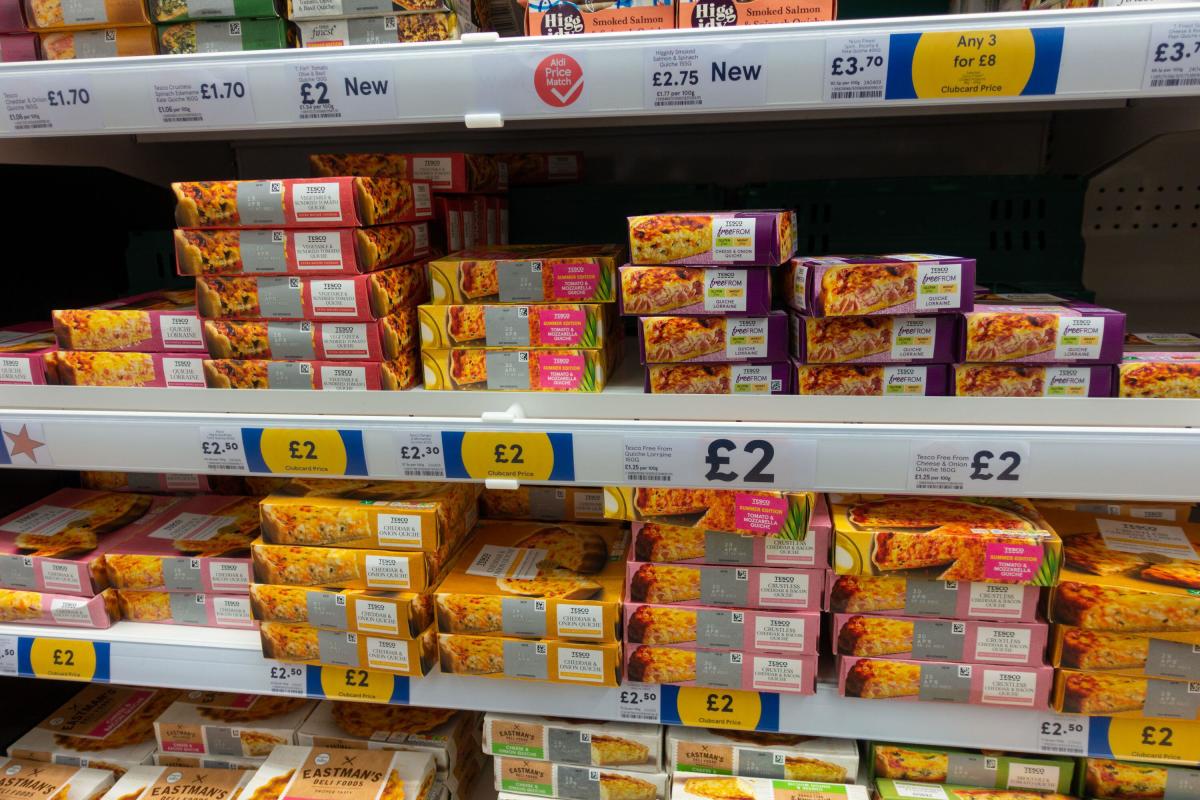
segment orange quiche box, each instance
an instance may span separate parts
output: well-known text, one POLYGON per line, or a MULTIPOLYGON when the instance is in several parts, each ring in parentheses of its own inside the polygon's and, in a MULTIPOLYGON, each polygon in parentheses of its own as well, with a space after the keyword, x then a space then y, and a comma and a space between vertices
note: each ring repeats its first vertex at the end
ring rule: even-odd
POLYGON ((305 624, 316 628, 359 633, 371 633, 402 638, 415 638, 434 621, 433 600, 430 595, 410 592, 392 592, 296 587, 255 583, 250 586, 250 604, 254 618, 263 622, 305 624))
POLYGON ((1046 295, 1013 294, 978 297, 974 309, 966 312, 959 361, 978 363, 1056 363, 1077 365, 1092 364, 1114 364, 1121 361, 1125 331, 1126 314, 1108 308, 1046 295))
POLYGON ((432 188, 428 181, 412 181, 387 178, 333 177, 326 178, 243 181, 231 180, 172 183, 177 203, 175 213, 177 225, 182 228, 336 228, 380 225, 433 219, 432 188))
POLYGON ((333 480, 296 478, 260 503, 263 541, 277 545, 309 545, 433 552, 456 545, 472 529, 478 517, 479 484, 446 482, 333 480))
POLYGON ((105 798, 112 800, 157 800, 163 797, 170 797, 176 800, 236 800, 251 778, 251 772, 238 769, 202 768, 177 768, 155 765, 143 765, 131 768, 119 777, 105 798))
POLYGON ((818 655, 821 616, 819 611, 772 611, 681 605, 661 605, 626 602, 624 616, 626 645, 666 645, 686 649, 756 651, 789 654, 818 655))
POLYGON ((816 654, 787 654, 734 650, 710 651, 663 645, 628 645, 627 650, 626 676, 628 680, 646 683, 751 691, 766 691, 790 694, 810 695, 815 693, 818 659, 816 654))
POLYGON ((595 767, 614 767, 638 773, 663 773, 663 741, 661 725, 636 722, 593 720, 578 720, 488 711, 483 720, 481 748, 484 754, 499 757, 508 757, 595 767))
POLYGON ((611 304, 560 304, 550 305, 491 304, 447 305, 430 304, 418 307, 421 349, 451 348, 457 346, 497 348, 506 347, 551 348, 597 348, 606 346, 613 337, 620 335, 616 307, 611 304))
POLYGON ((758 567, 738 567, 692 564, 648 563, 629 561, 627 565, 627 598, 631 603, 702 605, 751 609, 783 609, 797 611, 815 611, 820 609, 825 573, 824 569, 801 569, 758 567))
POLYGON ((483 489, 479 499, 481 516, 491 519, 517 519, 559 521, 600 521, 604 519, 603 487, 577 487, 528 485, 523 483, 518 489, 483 489))
POLYGON ((621 684, 622 650, 620 641, 590 644, 552 640, 534 640, 505 637, 439 633, 438 639, 441 671, 445 673, 503 679, 514 679, 582 685, 616 687, 621 684))
POLYGON ((335 391, 401 391, 413 388, 419 381, 416 351, 410 351, 399 358, 387 361, 317 361, 254 359, 242 360, 236 359, 204 360, 204 373, 208 388, 225 389, 273 389, 335 391))
MULTIPOLYGON (((579 4, 565 0, 530 0, 526 7, 525 20, 525 36, 556 36, 603 32, 671 29, 675 27, 675 11, 670 0, 639 0, 632 2, 599 5, 579 4)), ((546 72, 546 80, 551 89, 569 95, 573 84, 570 80, 559 77, 555 72, 555 64, 543 68, 546 72)), ((562 73, 564 68, 558 67, 558 73, 562 73)))
POLYGON ((852 613, 887 612, 891 615, 910 617, 935 617, 1004 622, 1032 622, 1036 620, 1040 591, 1038 587, 1014 584, 956 581, 922 580, 900 576, 838 575, 831 570, 827 575, 824 603, 825 611, 852 613))
POLYGON ((494 787, 498 792, 547 797, 563 800, 593 800, 598 797, 635 797, 641 800, 665 800, 669 792, 670 776, 664 772, 636 772, 612 767, 596 768, 590 766, 499 756, 493 759, 494 787))
POLYGON ((429 181, 434 193, 502 192, 508 189, 508 168, 494 156, 459 152, 437 153, 383 153, 313 154, 308 157, 312 175, 323 177, 336 176, 360 176, 429 181))
POLYGON ((832 649, 835 654, 855 656, 883 656, 890 659, 979 662, 993 664, 1037 665, 1045 663, 1048 626, 1043 622, 1026 623, 1012 622, 997 623, 949 619, 921 619, 881 614, 833 614, 831 631, 832 649))
POLYGON ((480 722, 480 712, 476 711, 323 700, 299 729, 297 736, 299 745, 364 750, 400 750, 430 753, 434 757, 439 780, 460 772, 478 753, 477 733, 480 722))
MULTIPOLYGON (((656 486, 608 486, 604 488, 605 518, 701 529, 707 531, 744 534, 752 536, 778 537, 782 540, 801 541, 805 539, 817 502, 817 493, 701 488, 663 488, 656 486)), ((815 563, 822 563, 818 554, 815 563)))
POLYGON ((483 520, 474 529, 472 536, 437 589, 435 600, 439 629, 443 633, 599 642, 616 642, 619 638, 624 569, 628 546, 628 534, 621 525, 548 523, 507 520, 483 520))
POLYGON ((4 588, 90 597, 98 594, 110 585, 105 569, 105 554, 133 534, 133 524, 147 515, 153 517, 173 504, 173 499, 142 494, 64 488, 0 519, 0 587, 4 588))
POLYGON ((240 229, 200 230, 176 229, 174 235, 177 274, 185 276, 263 274, 328 275, 365 273, 426 257, 430 254, 430 234, 428 221, 360 228, 341 228, 317 230, 278 229, 274 230, 240 229))
MULTIPOLYGON (((610 341, 605 347, 595 349, 573 348, 527 349, 511 348, 457 347, 445 349, 425 349, 421 351, 424 389, 434 391, 519 391, 595 393, 603 391, 619 360, 622 350, 618 343, 610 341)), ((612 332, 618 334, 622 330, 618 327, 612 332)))
POLYGON ((215 359, 319 360, 326 361, 371 361, 394 360, 411 355, 417 344, 417 306, 405 305, 374 322, 328 322, 261 320, 203 320, 203 334, 209 355, 215 359))
POLYGON ((836 18, 837 0, 678 0, 677 28, 702 28, 787 23, 830 21, 836 18))
POLYGON ((145 3, 140 0, 96 0, 92 2, 74 2, 70 0, 25 0, 25 17, 31 30, 53 30, 67 28, 92 28, 116 26, 149 25, 152 21, 148 16, 145 3))
POLYGON ((246 798, 305 798, 309 800, 346 800, 350 798, 386 798, 390 800, 428 800, 436 777, 433 757, 427 753, 399 751, 370 751, 312 746, 281 745, 275 748, 252 778, 242 796, 246 798))
POLYGON ((251 616, 250 601, 247 596, 166 591, 148 591, 122 590, 117 592, 121 618, 136 622, 244 629, 258 628, 258 622, 251 616))
POLYGON ((1049 660, 1054 666, 1069 669, 1091 671, 1110 671, 1116 674, 1200 681, 1200 631, 1181 632, 1117 633, 1095 631, 1064 625, 1053 625, 1052 629, 1049 660))
POLYGON ((25 385, 43 385, 47 383, 47 371, 45 356, 54 352, 56 348, 56 341, 52 327, 46 322, 31 322, 0 329, 0 386, 25 385))
POLYGON ((1079 671, 1059 668, 1055 673, 1053 694, 1051 703, 1054 710, 1063 713, 1143 719, 1200 721, 1200 696, 1196 681, 1176 680, 1119 674, 1106 671, 1079 671))
POLYGON ((844 575, 899 576, 926 580, 995 582, 1039 586, 1055 586, 1062 557, 1062 543, 1056 531, 1029 501, 1021 499, 851 494, 828 496, 835 535, 835 572, 844 575))
POLYGON ((270 755, 275 747, 294 744, 297 730, 316 706, 316 701, 301 698, 257 695, 225 692, 192 691, 184 694, 159 715, 153 725, 159 751, 166 753, 246 757, 261 757, 270 755))
POLYGON ((71 60, 116 57, 151 56, 157 53, 155 29, 152 25, 137 26, 58 30, 39 33, 40 51, 44 60, 71 60))
POLYGON ((110 588, 90 597, 21 590, 6 590, 0 593, 0 619, 7 623, 104 629, 122 618, 116 591, 110 588))
POLYGON ((412 677, 420 677, 428 673, 436 662, 437 634, 433 625, 415 638, 395 638, 341 631, 322 630, 306 625, 270 622, 261 624, 259 631, 264 658, 273 660, 374 670, 412 677))
POLYGON ((1126 352, 1117 368, 1117 397, 1159 398, 1200 398, 1200 352, 1190 351, 1176 352, 1158 351, 1126 352))
POLYGON ((196 592, 246 595, 250 581, 250 563, 247 552, 258 533, 258 497, 199 495, 180 499, 159 513, 147 516, 131 527, 129 533, 105 555, 105 566, 111 584, 119 590, 196 592))
POLYGON ((778 270, 776 284, 786 306, 802 314, 816 317, 966 312, 973 308, 976 260, 949 256, 922 254, 890 254, 879 256, 802 256, 793 259, 778 270))
POLYGON ((968 662, 941 662, 838 656, 837 663, 839 693, 845 697, 907 701, 940 701, 1044 710, 1048 710, 1055 670, 1047 665, 999 665, 968 662))
POLYGON ((196 353, 148 353, 128 351, 96 352, 59 350, 43 355, 48 382, 56 385, 178 388, 205 388, 203 356, 196 353))
POLYGON ((192 293, 148 292, 92 308, 57 310, 51 312, 54 330, 59 347, 63 350, 84 351, 203 352, 206 348, 201 332, 200 320, 195 310, 192 293))
POLYGON ((618 245, 511 245, 492 247, 467 245, 467 249, 429 262, 431 289, 431 303, 442 305, 485 303, 616 303, 616 270, 624 249, 618 245))
POLYGON ((251 550, 256 582, 281 585, 393 591, 423 592, 434 587, 450 553, 450 547, 435 553, 373 549, 354 549, 330 546, 272 545, 260 539, 253 543, 251 550))
POLYGON ((0 784, 6 792, 14 796, 28 796, 29 792, 23 787, 36 784, 39 788, 38 797, 52 797, 58 800, 98 800, 106 796, 114 781, 115 773, 107 769, 76 766, 51 766, 41 761, 0 756, 0 768, 5 776, 0 779, 0 784))

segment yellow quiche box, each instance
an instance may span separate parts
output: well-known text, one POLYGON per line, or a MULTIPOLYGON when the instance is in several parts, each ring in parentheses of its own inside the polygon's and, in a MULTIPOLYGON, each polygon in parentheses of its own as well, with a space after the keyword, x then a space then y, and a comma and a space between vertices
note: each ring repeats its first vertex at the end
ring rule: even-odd
POLYGON ((264 623, 259 627, 264 658, 284 661, 375 670, 413 677, 422 677, 432 669, 436 656, 436 630, 432 625, 418 637, 406 639, 338 631, 322 630, 305 625, 281 623, 264 623))
POLYGON ((266 696, 234 693, 197 691, 187 693, 165 710, 153 724, 159 752, 209 756, 261 757, 269 755, 277 745, 294 744, 296 731, 315 707, 317 702, 301 698, 266 696))
POLYGON ((436 591, 436 610, 441 633, 602 642, 619 641, 623 577, 629 537, 623 526, 612 524, 575 524, 493 520, 482 520, 436 591))
POLYGON ((458 541, 470 530, 478 515, 477 502, 480 486, 468 483, 300 479, 292 481, 259 503, 263 541, 280 545, 335 546, 341 548, 416 550, 432 552, 458 541))
POLYGON ((411 592, 390 592, 329 589, 261 584, 252 584, 250 588, 250 607, 254 618, 262 622, 305 624, 315 628, 360 633, 369 633, 402 638, 415 638, 433 622, 433 600, 430 595, 411 592))
POLYGON ((131 768, 121 776, 105 796, 104 800, 161 800, 168 797, 174 800, 237 800, 241 791, 251 779, 252 772, 236 769, 198 768, 146 765, 131 768))
POLYGON ((500 756, 494 759, 494 788, 499 792, 509 792, 555 798, 562 800, 595 800, 600 797, 624 800, 665 800, 669 790, 670 776, 664 772, 634 772, 608 767, 602 768, 500 756))
POLYGON ((446 777, 479 751, 474 734, 479 724, 479 712, 474 711, 369 703, 323 700, 299 730, 297 736, 299 745, 353 749, 405 750, 430 753, 434 757, 439 776, 446 777))
POLYGON ((1183 632, 1119 633, 1096 631, 1064 625, 1052 625, 1048 659, 1053 666, 1079 670, 1100 670, 1117 674, 1187 680, 1200 680, 1200 631, 1183 632))
POLYGON ((606 346, 598 349, 568 348, 535 349, 468 347, 421 350, 425 390, 477 390, 500 391, 577 392, 593 393, 602 391, 615 368, 621 352, 620 347, 610 339, 606 346))
POLYGON ((505 245, 469 249, 429 261, 432 304, 516 303, 616 303, 616 270, 624 251, 620 245, 505 245))
POLYGON ((118 772, 149 762, 155 749, 154 720, 180 696, 178 691, 90 684, 10 745, 7 752, 11 757, 58 764, 82 764, 118 772))
POLYGON ((482 752, 497 757, 509 757, 596 767, 617 767, 623 770, 656 773, 663 771, 662 742, 662 727, 656 724, 616 721, 573 720, 493 712, 488 712, 483 719, 482 752))
POLYGON ((600 644, 584 644, 552 640, 532 640, 503 637, 450 634, 440 633, 438 639, 442 672, 452 674, 614 687, 621 685, 621 642, 608 642, 600 644))
POLYGON ((607 486, 604 490, 604 514, 606 518, 704 529, 710 531, 803 540, 808 533, 809 521, 817 502, 816 493, 703 488, 684 488, 649 486, 607 486))
POLYGON ((615 305, 598 303, 520 304, 494 304, 424 305, 418 307, 421 349, 450 348, 460 346, 495 348, 501 347, 556 348, 596 348, 604 346, 610 337, 621 335, 614 329, 618 322, 615 305))
POLYGON ((1057 581, 1063 546, 1053 527, 1045 521, 1029 501, 1021 499, 851 494, 830 494, 829 503, 835 538, 835 573, 843 575, 889 575, 932 580, 990 582, 1052 587, 1057 581))
POLYGON ((514 519, 564 521, 599 521, 604 519, 604 495, 602 487, 574 487, 524 485, 516 489, 483 489, 479 499, 481 516, 492 519, 514 519))
POLYGON ((1056 669, 1051 699, 1053 709, 1060 712, 1095 716, 1200 721, 1200 695, 1196 681, 1174 680, 1115 674, 1110 672, 1094 672, 1056 669))
POLYGON ((107 789, 114 784, 114 772, 105 769, 63 765, 49 765, 45 763, 23 759, 0 757, 0 795, 9 798, 22 798, 43 797, 55 800, 96 800, 105 795, 107 789), (32 780, 38 782, 40 791, 32 794, 27 788, 32 780))
POLYGON ((1064 560, 1059 583, 1052 591, 1048 605, 1049 621, 1105 633, 1155 633, 1200 631, 1200 525, 1042 508, 1043 515, 1062 537, 1064 560))
POLYGON ((285 746, 277 746, 253 777, 242 795, 249 800, 266 800, 270 798, 304 798, 308 800, 346 800, 350 798, 375 798, 379 800, 430 800, 436 774, 433 757, 427 753, 396 751, 370 751, 309 746, 285 746))
POLYGON ((256 582, 296 586, 421 592, 433 587, 449 552, 447 547, 437 553, 319 547, 269 544, 260 539, 251 544, 251 552, 256 582))

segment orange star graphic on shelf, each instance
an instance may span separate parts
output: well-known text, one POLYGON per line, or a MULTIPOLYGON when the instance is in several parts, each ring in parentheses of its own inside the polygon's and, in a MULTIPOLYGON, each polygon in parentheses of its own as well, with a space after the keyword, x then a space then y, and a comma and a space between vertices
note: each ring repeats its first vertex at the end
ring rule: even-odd
POLYGON ((23 454, 35 463, 38 463, 37 449, 45 446, 45 442, 36 440, 28 431, 28 425, 23 424, 18 432, 3 431, 8 440, 9 455, 12 459, 23 454))

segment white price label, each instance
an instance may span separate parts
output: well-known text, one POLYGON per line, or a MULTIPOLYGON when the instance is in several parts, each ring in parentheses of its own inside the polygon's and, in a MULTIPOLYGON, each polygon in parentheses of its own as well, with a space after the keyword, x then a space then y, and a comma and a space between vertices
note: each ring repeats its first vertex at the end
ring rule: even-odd
POLYGON ((249 472, 240 428, 214 427, 204 427, 199 430, 198 450, 204 470, 218 472, 249 472))
POLYGON ((644 105, 647 110, 665 111, 716 108, 750 108, 765 105, 768 79, 766 62, 761 49, 745 45, 690 45, 646 49, 644 57, 644 105))
POLYGON ((10 129, 21 133, 79 131, 95 131, 105 129, 100 97, 94 91, 90 77, 84 74, 72 73, 66 76, 50 75, 31 77, 10 77, 5 80, 2 87, 6 118, 10 129))
POLYGON ((1159 23, 1152 26, 1143 78, 1143 89, 1187 91, 1200 87, 1200 22, 1159 23))
POLYGON ((159 122, 170 128, 178 128, 209 125, 228 126, 250 123, 256 119, 246 69, 240 66, 199 69, 154 71, 148 78, 150 99, 159 122))
POLYGON ((907 487, 914 489, 954 492, 970 491, 977 494, 1012 495, 1029 483, 1030 445, 1028 441, 938 440, 916 440, 911 445, 907 487))
POLYGON ((1034 721, 1035 728, 1034 733, 1037 745, 1036 750, 1042 753, 1071 756, 1088 756, 1089 719, 1085 717, 1043 715, 1034 721))
POLYGON ((268 690, 271 694, 297 696, 302 697, 306 696, 306 668, 302 665, 288 664, 277 662, 269 662, 266 668, 268 673, 268 690))
POLYGON ((398 117, 394 67, 385 62, 339 60, 332 63, 307 63, 294 65, 292 69, 295 80, 295 105, 292 113, 295 121, 334 120, 346 122, 392 120, 398 117))
POLYGON ((823 99, 828 102, 857 103, 880 101, 885 98, 890 44, 890 36, 854 36, 828 39, 826 45, 823 99))
POLYGON ((785 489, 815 484, 816 444, 811 441, 757 437, 719 437, 712 440, 656 437, 625 437, 623 469, 626 482, 693 486, 740 487, 759 489, 785 489))
POLYGON ((641 722, 660 723, 660 686, 653 684, 644 684, 629 682, 624 682, 618 692, 618 706, 617 711, 619 720, 641 722))
POLYGON ((0 637, 0 675, 18 675, 18 637, 14 636, 5 635, 0 637))
POLYGON ((403 478, 420 480, 445 479, 446 473, 444 455, 441 436, 436 432, 398 432, 396 440, 396 453, 399 472, 403 478))

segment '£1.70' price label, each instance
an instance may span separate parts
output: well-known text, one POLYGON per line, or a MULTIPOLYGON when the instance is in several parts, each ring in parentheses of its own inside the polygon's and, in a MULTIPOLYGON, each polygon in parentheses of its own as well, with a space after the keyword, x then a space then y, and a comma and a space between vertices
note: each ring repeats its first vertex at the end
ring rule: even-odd
POLYGON ((227 126, 251 123, 256 119, 246 69, 241 66, 222 66, 203 69, 173 70, 156 70, 148 77, 152 104, 159 122, 168 127, 227 126))
POLYGON ((101 96, 94 89, 90 76, 71 73, 57 76, 10 77, 5 80, 0 91, 3 96, 5 116, 9 130, 20 133, 54 133, 72 131, 99 131, 105 127, 101 96))

